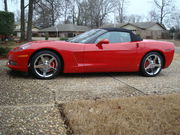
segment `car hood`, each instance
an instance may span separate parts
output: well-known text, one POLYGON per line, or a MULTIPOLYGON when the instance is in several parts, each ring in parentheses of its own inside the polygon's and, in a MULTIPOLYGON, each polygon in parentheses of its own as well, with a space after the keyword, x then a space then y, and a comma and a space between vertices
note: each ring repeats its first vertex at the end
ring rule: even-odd
POLYGON ((39 41, 33 41, 26 44, 29 44, 33 46, 37 46, 40 47, 45 46, 49 46, 53 45, 54 47, 54 45, 57 46, 61 45, 65 45, 72 44, 70 42, 62 41, 58 41, 46 40, 43 40, 39 41))
POLYGON ((70 50, 68 49, 72 48, 72 44, 74 46, 75 43, 68 42, 64 41, 54 41, 46 40, 43 40, 39 41, 35 41, 29 42, 23 45, 28 45, 29 43, 30 47, 28 49, 33 51, 39 49, 47 48, 51 49, 55 49, 56 51, 56 49, 63 50, 70 50))

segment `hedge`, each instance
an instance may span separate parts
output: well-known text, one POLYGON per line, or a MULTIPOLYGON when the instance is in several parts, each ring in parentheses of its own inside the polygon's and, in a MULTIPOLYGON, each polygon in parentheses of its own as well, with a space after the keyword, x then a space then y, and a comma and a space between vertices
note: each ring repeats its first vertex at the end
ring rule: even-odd
POLYGON ((0 57, 5 57, 8 53, 10 50, 10 48, 5 47, 1 47, 0 45, 0 57))
POLYGON ((11 12, 0 11, 0 35, 3 35, 8 36, 12 34, 13 34, 14 28, 15 27, 14 22, 14 14, 11 12))

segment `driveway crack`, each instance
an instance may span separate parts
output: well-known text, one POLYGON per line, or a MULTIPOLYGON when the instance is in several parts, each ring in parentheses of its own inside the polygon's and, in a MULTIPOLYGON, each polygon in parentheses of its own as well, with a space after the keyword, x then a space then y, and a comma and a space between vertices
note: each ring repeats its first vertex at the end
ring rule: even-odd
POLYGON ((64 123, 66 130, 66 135, 72 135, 73 133, 73 131, 70 125, 69 120, 66 115, 64 111, 64 104, 58 104, 57 98, 57 94, 56 90, 52 90, 51 88, 47 87, 46 88, 52 92, 53 104, 55 108, 57 108, 61 117, 64 122, 64 123))
POLYGON ((138 92, 142 93, 144 95, 149 95, 145 93, 139 89, 137 89, 137 88, 132 86, 125 82, 124 82, 117 78, 112 75, 113 74, 107 73, 109 76, 115 80, 120 82, 132 88, 138 92))

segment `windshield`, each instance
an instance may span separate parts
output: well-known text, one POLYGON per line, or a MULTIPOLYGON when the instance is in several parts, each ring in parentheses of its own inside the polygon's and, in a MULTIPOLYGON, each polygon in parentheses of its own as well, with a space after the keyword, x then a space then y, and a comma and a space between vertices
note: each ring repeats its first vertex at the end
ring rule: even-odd
POLYGON ((98 36, 106 32, 106 30, 100 29, 93 29, 89 31, 88 31, 77 36, 69 40, 68 41, 68 42, 79 43, 88 43, 93 39, 98 36))

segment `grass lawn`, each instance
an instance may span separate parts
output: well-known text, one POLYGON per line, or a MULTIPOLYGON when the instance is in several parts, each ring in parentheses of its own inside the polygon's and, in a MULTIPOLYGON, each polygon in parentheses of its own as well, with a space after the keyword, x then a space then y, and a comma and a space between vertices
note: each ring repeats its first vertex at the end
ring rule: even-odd
POLYGON ((117 99, 104 100, 100 100, 94 101, 96 100, 77 101, 68 103, 64 105, 65 114, 69 121, 69 124, 72 130, 75 135, 166 135, 164 134, 173 135, 178 135, 180 132, 180 94, 173 94, 171 95, 151 96, 137 97, 133 97, 117 99))

